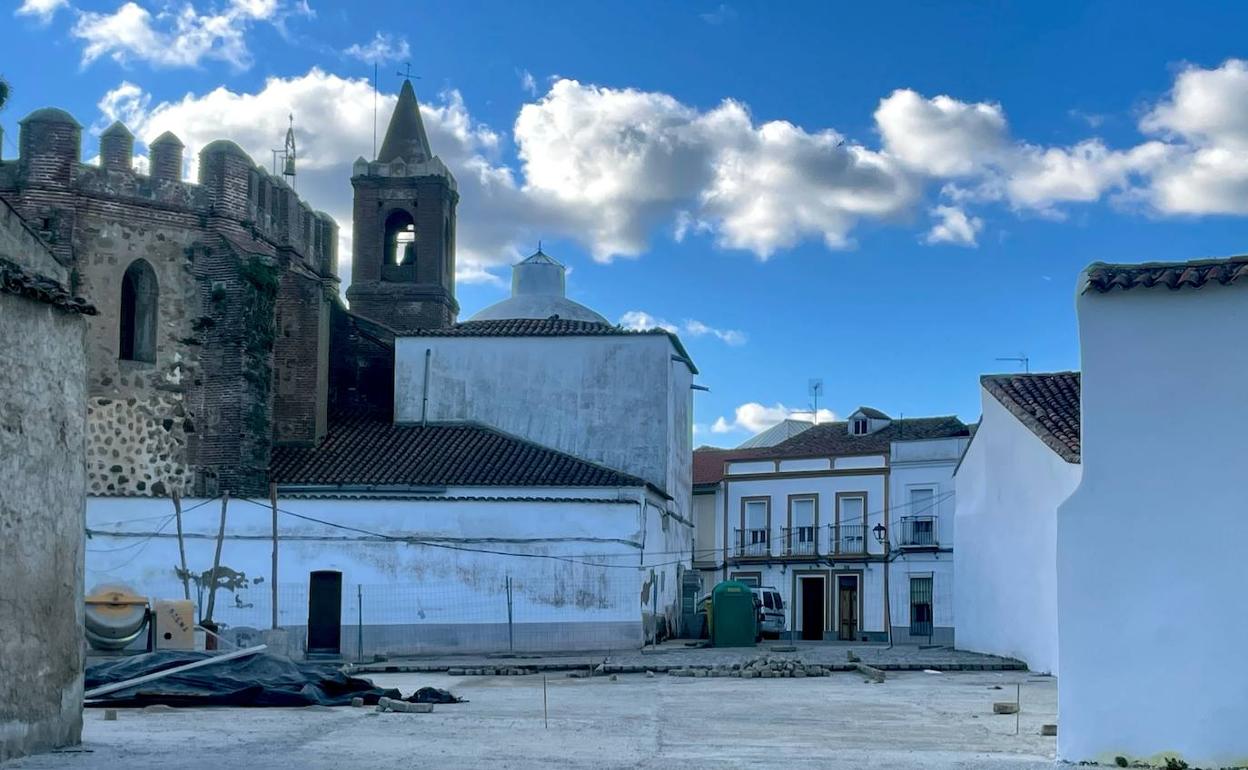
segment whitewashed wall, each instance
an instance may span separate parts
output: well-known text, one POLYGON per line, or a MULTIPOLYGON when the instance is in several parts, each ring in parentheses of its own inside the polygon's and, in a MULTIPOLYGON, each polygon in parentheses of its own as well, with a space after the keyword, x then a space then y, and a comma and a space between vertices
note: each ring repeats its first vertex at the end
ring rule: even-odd
MULTIPOLYGON (((675 613, 678 557, 667 553, 691 546, 691 530, 659 512, 662 501, 651 494, 643 515, 637 490, 545 489, 539 493, 557 497, 598 497, 604 502, 530 502, 280 499, 279 531, 279 625, 300 630, 307 624, 307 575, 317 569, 343 572, 343 602, 344 650, 353 650, 360 614, 357 586, 362 586, 366 652, 468 652, 497 649, 507 622, 505 580, 513 579, 515 628, 528 624, 521 644, 527 649, 598 649, 639 645, 654 602, 641 594, 652 567, 658 577, 660 613, 675 613), (416 538, 432 545, 385 541, 359 532, 322 525, 290 514, 298 514, 375 533, 416 538), (459 548, 527 554, 522 557, 464 551, 459 548)), ((86 585, 121 581, 154 598, 180 598, 183 590, 174 570, 179 559, 171 501, 151 498, 88 498, 86 585)), ((217 593, 215 619, 228 625, 267 628, 271 617, 271 513, 267 500, 234 499, 229 504, 221 565, 245 576, 234 589, 217 593)), ((184 500, 187 562, 193 574, 210 570, 220 513, 220 501, 184 500)), ((481 494, 482 490, 450 489, 446 496, 481 494)), ((488 495, 504 496, 526 491, 490 488, 488 495)))
POLYGON ((1248 527, 1245 479, 1248 457, 1248 286, 1211 284, 1197 290, 1139 289, 1108 294, 1088 293, 1078 299, 1082 364, 1082 481, 1057 514, 1059 657, 1061 664, 1059 758, 1072 761, 1154 757, 1166 751, 1194 766, 1217 767, 1248 763, 1248 670, 1243 663, 1248 624, 1242 563, 1248 527))
POLYGON ((691 416, 692 373, 684 363, 671 359, 676 350, 664 335, 573 337, 407 337, 396 341, 395 421, 420 422, 423 411, 429 421, 478 421, 549 447, 646 479, 672 496, 671 508, 688 520, 691 514, 692 421, 691 416), (431 350, 428 401, 424 401, 424 373, 426 350, 431 350))
POLYGON ((1018 658, 1036 672, 1058 673, 1057 637, 1056 550, 1057 509, 1079 482, 1081 465, 1066 462, 987 392, 981 390, 983 420, 956 476, 958 539, 955 575, 960 587, 955 604, 958 646, 963 649, 1018 658))

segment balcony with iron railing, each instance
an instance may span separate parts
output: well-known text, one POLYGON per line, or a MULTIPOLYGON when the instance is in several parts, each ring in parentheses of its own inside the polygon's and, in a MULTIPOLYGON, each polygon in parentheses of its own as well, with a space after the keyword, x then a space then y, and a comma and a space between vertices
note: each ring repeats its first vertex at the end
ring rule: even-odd
POLYGON ((771 541, 769 529, 763 528, 734 529, 735 536, 733 554, 736 558, 755 559, 763 559, 771 557, 771 541))
POLYGON ((860 524, 832 524, 828 525, 831 548, 829 552, 831 555, 838 556, 858 557, 867 555, 867 528, 860 524))
POLYGON ((931 515, 929 516, 919 516, 901 517, 898 544, 900 548, 912 549, 939 548, 938 535, 938 516, 931 515))
POLYGON ((783 554, 787 557, 795 558, 816 557, 820 555, 821 549, 818 539, 818 530, 814 525, 782 528, 782 538, 783 554))

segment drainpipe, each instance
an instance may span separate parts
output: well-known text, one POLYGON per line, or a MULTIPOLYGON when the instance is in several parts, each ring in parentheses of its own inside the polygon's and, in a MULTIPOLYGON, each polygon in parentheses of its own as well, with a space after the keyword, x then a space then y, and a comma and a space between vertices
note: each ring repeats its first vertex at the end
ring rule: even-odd
POLYGON ((432 349, 428 347, 425 352, 425 356, 423 378, 421 419, 422 428, 427 425, 427 414, 430 368, 432 349))

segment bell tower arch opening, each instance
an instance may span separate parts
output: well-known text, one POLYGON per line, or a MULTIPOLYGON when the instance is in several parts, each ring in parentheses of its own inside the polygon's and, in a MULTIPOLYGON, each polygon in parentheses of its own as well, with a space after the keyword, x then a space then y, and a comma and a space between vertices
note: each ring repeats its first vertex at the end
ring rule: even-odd
POLYGON ((352 312, 402 333, 454 325, 459 310, 454 291, 457 184, 449 169, 431 150, 411 81, 405 80, 376 159, 358 158, 353 165, 352 184, 354 189, 352 281, 346 293, 352 312))

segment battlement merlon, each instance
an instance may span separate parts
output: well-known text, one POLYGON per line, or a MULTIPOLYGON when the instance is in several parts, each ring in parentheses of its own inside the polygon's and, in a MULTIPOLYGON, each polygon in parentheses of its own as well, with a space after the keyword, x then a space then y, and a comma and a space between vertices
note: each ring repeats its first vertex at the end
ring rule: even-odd
POLYGON ((133 170, 133 134, 119 121, 100 134, 100 165, 81 162, 81 125, 67 112, 53 108, 37 109, 20 122, 19 158, 0 163, 0 187, 18 190, 36 188, 85 194, 95 198, 114 198, 134 206, 149 202, 159 207, 230 219, 277 246, 289 248, 318 273, 330 279, 338 273, 338 224, 333 218, 305 203, 284 179, 266 172, 237 144, 228 140, 213 141, 199 151, 198 183, 184 180, 183 143, 169 131, 149 142, 149 174, 139 174, 133 170))

